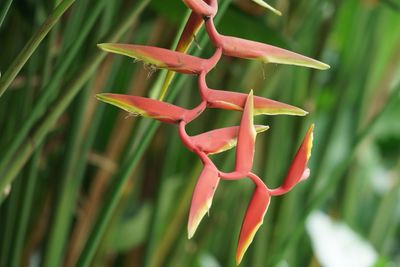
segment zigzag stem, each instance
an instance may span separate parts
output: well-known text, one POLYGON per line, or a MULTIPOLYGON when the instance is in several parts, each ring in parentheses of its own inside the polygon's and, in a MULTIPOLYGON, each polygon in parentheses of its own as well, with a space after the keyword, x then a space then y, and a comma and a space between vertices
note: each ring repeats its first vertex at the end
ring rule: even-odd
POLYGON ((207 19, 208 18, 204 18, 205 22, 205 26, 206 30, 211 42, 213 43, 216 48, 222 48, 222 39, 220 38, 220 34, 218 33, 216 29, 213 21, 211 18, 207 19))
POLYGON ((266 187, 269 192, 270 190, 261 179, 261 178, 252 172, 244 173, 236 172, 236 171, 228 173, 223 172, 219 171, 219 176, 221 179, 228 180, 238 180, 244 177, 247 177, 251 179, 254 184, 258 187, 260 186, 262 187, 266 187))
MULTIPOLYGON (((188 150, 192 151, 193 152, 198 155, 198 156, 201 160, 203 164, 204 165, 208 165, 215 166, 211 159, 207 156, 205 152, 201 151, 192 141, 191 137, 187 134, 185 127, 187 123, 185 121, 181 121, 179 124, 179 136, 182 142, 188 150)), ((202 103, 207 103, 203 101, 202 103)))

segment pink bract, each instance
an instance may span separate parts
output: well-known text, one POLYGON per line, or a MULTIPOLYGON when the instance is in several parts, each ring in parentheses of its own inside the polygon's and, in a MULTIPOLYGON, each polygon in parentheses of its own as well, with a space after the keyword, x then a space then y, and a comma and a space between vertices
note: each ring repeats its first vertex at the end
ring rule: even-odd
POLYGON ((246 174, 251 171, 253 163, 254 154, 255 146, 256 132, 253 123, 253 92, 251 91, 247 98, 242 117, 239 129, 236 153, 235 171, 241 173, 246 174))
POLYGON ((199 177, 193 193, 189 215, 188 226, 188 238, 191 238, 194 234, 201 220, 204 216, 209 210, 211 206, 214 194, 219 182, 218 171, 215 166, 209 165, 205 165, 203 170, 199 177))
MULTIPOLYGON (((192 141, 197 148, 207 154, 215 154, 223 152, 232 148, 236 146, 237 142, 237 138, 239 130, 239 126, 235 126, 231 127, 227 127, 210 131, 191 137, 192 141)), ((262 125, 255 125, 255 129, 257 133, 260 133, 267 130, 270 127, 262 125)))

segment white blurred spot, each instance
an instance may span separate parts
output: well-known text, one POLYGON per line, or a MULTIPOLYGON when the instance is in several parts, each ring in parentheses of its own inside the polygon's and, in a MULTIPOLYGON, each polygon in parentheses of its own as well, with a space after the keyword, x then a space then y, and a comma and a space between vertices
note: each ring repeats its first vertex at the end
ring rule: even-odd
POLYGON ((8 184, 4 189, 3 193, 6 198, 10 193, 11 191, 11 184, 8 184))
POLYGON ((208 253, 203 253, 200 255, 199 262, 199 266, 202 267, 221 267, 221 266, 218 261, 217 261, 215 257, 208 253))
POLYGON ((344 223, 333 221, 330 217, 323 213, 315 210, 307 219, 306 224, 307 231, 311 239, 314 252, 321 265, 325 267, 370 267, 376 262, 378 257, 377 254, 371 245, 365 240, 364 240, 344 223))

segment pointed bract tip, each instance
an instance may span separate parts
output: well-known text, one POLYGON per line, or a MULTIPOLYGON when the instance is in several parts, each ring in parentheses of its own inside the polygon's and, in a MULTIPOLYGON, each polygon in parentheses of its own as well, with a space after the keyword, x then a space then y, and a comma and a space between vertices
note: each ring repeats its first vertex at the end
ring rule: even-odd
POLYGON ((252 242, 254 238, 256 233, 260 227, 263 223, 263 219, 260 223, 255 226, 253 230, 250 234, 247 240, 246 240, 241 248, 238 248, 238 250, 236 254, 236 265, 240 265, 241 262, 244 256, 244 255, 252 242))
POLYGON ((255 125, 255 129, 257 133, 261 133, 267 131, 270 127, 266 125, 255 125))
POLYGON ((101 101, 106 103, 110 103, 110 99, 108 95, 110 94, 107 93, 98 93, 100 94, 96 94, 96 98, 101 101))
POLYGON ((190 239, 194 234, 200 223, 202 219, 209 211, 212 204, 212 199, 219 182, 218 171, 215 166, 208 165, 206 164, 204 168, 199 177, 193 192, 191 204, 189 213, 188 228, 188 238, 190 239))
POLYGON ((102 50, 104 51, 108 51, 108 46, 111 44, 107 43, 100 43, 96 45, 98 46, 97 47, 102 50))
POLYGON ((289 51, 288 50, 286 56, 284 50, 280 50, 282 51, 282 55, 277 55, 269 54, 271 55, 265 54, 267 55, 262 56, 264 62, 267 63, 272 63, 285 64, 311 68, 321 70, 326 70, 330 68, 331 67, 327 64, 317 60, 289 51))
POLYGON ((307 159, 308 161, 311 155, 311 152, 313 143, 314 133, 313 135, 314 127, 314 122, 310 127, 307 134, 309 135, 309 139, 307 145, 307 159))
POLYGON ((315 64, 317 65, 315 66, 317 69, 324 70, 330 69, 330 65, 327 64, 322 62, 318 61, 319 64, 315 64))
MULTIPOLYGON (((213 200, 209 200, 207 204, 197 209, 193 215, 190 211, 190 215, 188 225, 188 239, 191 239, 194 235, 204 215, 208 213, 211 206, 211 201, 213 200)), ((204 192, 199 192, 202 193, 206 193, 204 192)))
POLYGON ((95 95, 97 99, 103 101, 105 98, 105 94, 104 93, 100 93, 95 95))
POLYGON ((277 15, 280 16, 282 15, 281 11, 278 10, 266 3, 262 0, 251 0, 255 3, 271 11, 277 15))
POLYGON ((193 236, 195 232, 195 230, 193 229, 189 229, 189 226, 188 229, 188 239, 191 239, 193 236))
POLYGON ((96 98, 101 101, 112 105, 131 113, 135 113, 139 115, 145 115, 144 111, 132 105, 131 105, 122 98, 126 97, 130 97, 126 95, 115 94, 111 93, 99 93, 101 94, 96 94, 96 98))
POLYGON ((257 185, 249 204, 244 217, 240 233, 236 254, 236 264, 239 265, 245 253, 252 242, 254 238, 256 233, 262 224, 267 210, 269 205, 270 199, 270 195, 266 186, 263 184, 261 185, 257 185))

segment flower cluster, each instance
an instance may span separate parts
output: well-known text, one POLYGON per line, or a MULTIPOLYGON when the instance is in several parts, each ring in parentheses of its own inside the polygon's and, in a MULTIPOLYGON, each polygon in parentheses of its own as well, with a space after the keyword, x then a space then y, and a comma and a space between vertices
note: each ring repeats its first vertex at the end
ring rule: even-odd
POLYGON ((258 176, 252 172, 256 134, 268 130, 268 126, 254 125, 253 120, 254 115, 277 115, 281 114, 303 116, 308 113, 300 108, 262 97, 253 96, 253 92, 246 94, 212 89, 207 86, 206 76, 218 62, 222 55, 257 60, 267 63, 276 63, 297 65, 321 69, 329 68, 329 66, 316 60, 276 47, 249 40, 219 34, 214 25, 213 20, 218 8, 217 0, 182 0, 192 11, 177 47, 176 51, 149 46, 126 44, 115 44, 107 43, 98 45, 102 50, 131 57, 142 61, 156 68, 162 68, 181 73, 198 75, 198 88, 201 98, 201 103, 196 107, 190 110, 168 103, 144 97, 108 93, 96 95, 98 99, 123 109, 129 112, 164 122, 178 125, 180 139, 187 148, 197 154, 204 166, 194 189, 189 215, 188 226, 188 233, 189 239, 193 236, 201 220, 211 207, 212 199, 220 179, 231 180, 250 178, 255 184, 254 192, 243 221, 237 248, 236 259, 238 265, 241 261, 243 256, 262 222, 272 196, 282 195, 288 192, 299 182, 307 178, 310 172, 306 165, 311 153, 313 125, 308 130, 303 141, 292 162, 282 186, 275 189, 268 188, 258 176), (185 129, 186 125, 198 117, 207 107, 231 110, 242 111, 241 125, 212 130, 195 136, 189 136, 185 129), (194 35, 204 22, 209 39, 215 47, 215 53, 207 59, 192 56, 184 53, 192 40, 194 35), (236 158, 234 171, 228 173, 219 171, 208 155, 222 152, 236 146, 236 158))

